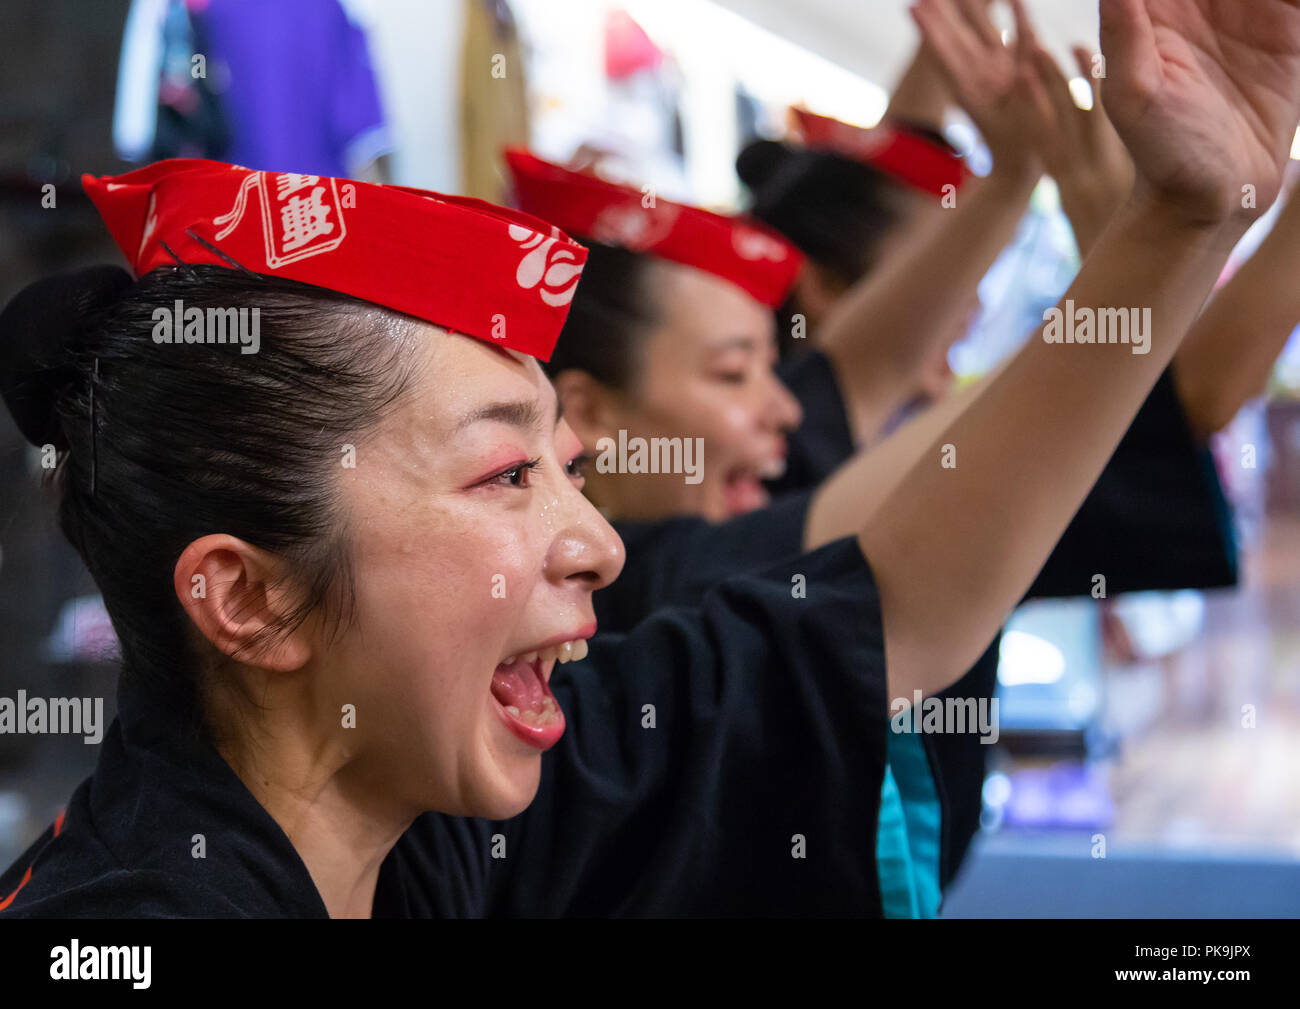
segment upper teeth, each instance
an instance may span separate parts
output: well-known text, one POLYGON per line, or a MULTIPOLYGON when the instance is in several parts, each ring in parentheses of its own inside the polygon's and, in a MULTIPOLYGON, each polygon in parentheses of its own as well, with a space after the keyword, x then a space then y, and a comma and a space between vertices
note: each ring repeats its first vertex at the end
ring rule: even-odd
POLYGON ((571 661, 584 659, 588 653, 588 645, 586 639, 576 639, 531 652, 507 659, 504 664, 511 664, 517 659, 521 659, 527 663, 531 663, 539 658, 544 662, 554 659, 561 664, 567 663, 571 661))

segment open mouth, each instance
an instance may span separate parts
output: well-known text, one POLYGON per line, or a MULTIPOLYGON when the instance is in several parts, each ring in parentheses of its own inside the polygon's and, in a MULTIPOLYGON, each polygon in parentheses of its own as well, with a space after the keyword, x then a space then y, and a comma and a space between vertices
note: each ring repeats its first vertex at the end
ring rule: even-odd
POLYGON ((770 502, 770 496, 763 484, 764 473, 768 470, 775 472, 775 466, 764 467, 764 472, 752 467, 739 467, 728 472, 724 481, 725 506, 729 515, 741 515, 767 506, 770 502))
POLYGON ((543 751, 555 745, 562 735, 565 727, 564 715, 549 688, 549 679, 555 665, 586 658, 588 648, 586 639, 578 638, 508 658, 497 666, 492 677, 491 690, 496 706, 507 726, 518 739, 543 751))

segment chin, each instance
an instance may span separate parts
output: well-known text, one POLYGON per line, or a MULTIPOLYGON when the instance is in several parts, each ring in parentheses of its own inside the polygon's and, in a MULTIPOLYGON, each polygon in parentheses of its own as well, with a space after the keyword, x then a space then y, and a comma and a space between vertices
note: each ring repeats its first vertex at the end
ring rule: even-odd
POLYGON ((539 788, 541 762, 538 758, 529 774, 516 772, 506 779, 498 782, 481 796, 476 797, 475 807, 471 815, 492 820, 507 820, 519 815, 533 802, 539 788))

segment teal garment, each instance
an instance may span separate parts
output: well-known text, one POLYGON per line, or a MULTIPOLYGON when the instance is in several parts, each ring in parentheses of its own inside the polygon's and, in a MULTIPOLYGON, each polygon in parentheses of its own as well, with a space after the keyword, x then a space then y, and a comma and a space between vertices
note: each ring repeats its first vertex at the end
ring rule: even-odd
POLYGON ((883 913, 886 918, 932 918, 937 916, 941 895, 939 880, 942 836, 942 809, 921 734, 893 732, 887 732, 887 764, 882 785, 876 856, 883 913))

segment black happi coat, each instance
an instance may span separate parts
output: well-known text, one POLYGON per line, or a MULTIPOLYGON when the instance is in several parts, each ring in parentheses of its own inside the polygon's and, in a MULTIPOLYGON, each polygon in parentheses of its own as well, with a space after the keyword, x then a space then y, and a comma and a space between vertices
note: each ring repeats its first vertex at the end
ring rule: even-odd
MULTIPOLYGON (((505 823, 429 814, 418 818, 383 863, 374 904, 375 917, 515 915, 880 915, 900 897, 881 894, 876 863, 878 818, 886 760, 887 707, 880 611, 872 575, 855 540, 845 539, 759 573, 737 576, 710 590, 700 605, 661 613, 626 635, 598 635, 586 660, 557 667, 551 685, 569 723, 560 744, 543 756, 539 796, 523 814, 505 823)), ((283 832, 207 740, 184 736, 166 710, 123 682, 119 716, 105 737, 98 768, 75 792, 63 816, 0 878, 0 916, 80 916, 324 917, 327 912, 305 866, 283 832), (206 857, 194 858, 196 835, 202 833, 206 857)))
MULTIPOLYGON (((1163 589, 1227 587, 1237 583, 1237 556, 1231 516, 1209 449, 1194 440, 1168 370, 1153 389, 1098 480, 1026 594, 1025 599, 1089 595, 1094 574, 1105 574, 1107 593, 1163 589)), ((812 490, 855 453, 846 406, 829 359, 813 350, 780 363, 781 376, 802 405, 804 422, 791 436, 785 476, 769 484, 775 500, 771 507, 718 524, 689 516, 660 522, 616 522, 627 549, 627 563, 617 582, 595 594, 596 613, 601 630, 626 631, 663 606, 695 604, 709 587, 736 573, 799 554, 812 490)), ((942 824, 941 886, 954 877, 978 827, 987 747, 970 733, 959 735, 931 734, 924 737, 942 824)), ((940 697, 989 699, 995 690, 1000 636, 968 673, 940 697)))

